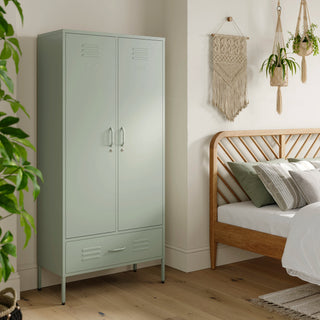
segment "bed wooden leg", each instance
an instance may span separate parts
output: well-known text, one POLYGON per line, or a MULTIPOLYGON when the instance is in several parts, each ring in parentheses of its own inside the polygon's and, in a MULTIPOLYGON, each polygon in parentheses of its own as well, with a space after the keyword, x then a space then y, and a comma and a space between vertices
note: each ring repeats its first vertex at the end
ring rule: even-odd
POLYGON ((216 265, 217 253, 217 244, 218 244, 217 242, 213 242, 211 245, 210 249, 211 259, 211 269, 215 269, 216 265))

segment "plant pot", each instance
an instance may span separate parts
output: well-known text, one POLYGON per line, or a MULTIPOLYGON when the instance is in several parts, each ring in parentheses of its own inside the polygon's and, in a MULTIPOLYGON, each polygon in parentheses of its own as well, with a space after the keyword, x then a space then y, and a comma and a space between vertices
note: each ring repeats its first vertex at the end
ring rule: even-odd
POLYGON ((16 301, 16 293, 14 289, 12 288, 7 288, 1 291, 0 292, 0 320, 5 320, 9 319, 14 320, 21 320, 22 318, 21 310, 16 301))
POLYGON ((294 51, 294 53, 298 54, 300 56, 308 56, 312 54, 313 52, 313 45, 311 43, 307 42, 300 42, 299 46, 295 46, 294 51))
POLYGON ((283 76, 283 71, 281 67, 276 67, 272 76, 270 73, 270 85, 273 86, 279 87, 284 87, 288 86, 288 69, 286 66, 285 77, 284 79, 283 76))

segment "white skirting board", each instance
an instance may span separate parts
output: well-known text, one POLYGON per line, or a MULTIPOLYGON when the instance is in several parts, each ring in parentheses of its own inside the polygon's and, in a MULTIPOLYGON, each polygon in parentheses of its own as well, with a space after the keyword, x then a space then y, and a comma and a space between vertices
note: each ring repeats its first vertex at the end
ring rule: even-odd
MULTIPOLYGON (((210 251, 209 247, 196 249, 184 249, 175 247, 168 244, 166 246, 166 265, 185 272, 190 272, 210 268, 210 251)), ((217 263, 218 266, 232 263, 255 258, 259 257, 259 255, 243 250, 232 247, 222 244, 218 244, 217 263)))

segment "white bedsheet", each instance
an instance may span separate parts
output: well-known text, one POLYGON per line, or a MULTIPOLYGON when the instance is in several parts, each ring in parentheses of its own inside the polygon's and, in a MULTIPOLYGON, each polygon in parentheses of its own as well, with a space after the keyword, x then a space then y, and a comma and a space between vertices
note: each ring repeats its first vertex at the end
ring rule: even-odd
POLYGON ((286 268, 288 273, 293 276, 296 276, 304 280, 315 284, 320 285, 320 202, 317 202, 302 208, 292 221, 291 227, 288 236, 282 260, 283 267, 286 268))
POLYGON ((291 223, 293 219, 292 219, 299 210, 297 209, 286 211, 281 211, 277 205, 271 205, 260 208, 254 206, 250 200, 245 202, 241 202, 223 205, 218 207, 218 221, 221 222, 266 233, 279 236, 286 237, 288 236, 291 223))

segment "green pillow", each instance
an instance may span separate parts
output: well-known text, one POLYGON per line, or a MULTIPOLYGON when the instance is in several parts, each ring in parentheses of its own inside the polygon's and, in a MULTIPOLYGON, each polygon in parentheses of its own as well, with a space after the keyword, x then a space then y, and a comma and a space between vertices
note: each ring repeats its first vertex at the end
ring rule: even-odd
MULTIPOLYGON (((253 203, 256 207, 260 207, 272 204, 276 203, 265 187, 261 181, 253 167, 253 166, 257 165, 257 162, 251 162, 247 163, 239 162, 227 162, 232 171, 235 177, 238 181, 241 186, 245 191, 253 203)), ((287 162, 287 160, 283 159, 277 159, 269 161, 267 163, 287 162)))
POLYGON ((302 161, 316 161, 320 162, 320 158, 304 158, 306 159, 300 158, 288 158, 288 161, 292 163, 302 161))

